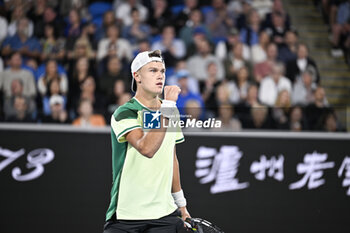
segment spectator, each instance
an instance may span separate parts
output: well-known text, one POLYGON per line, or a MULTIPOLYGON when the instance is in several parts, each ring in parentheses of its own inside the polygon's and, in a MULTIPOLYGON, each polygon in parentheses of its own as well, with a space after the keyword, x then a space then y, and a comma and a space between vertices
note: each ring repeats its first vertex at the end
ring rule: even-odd
POLYGON ((181 90, 177 100, 177 105, 179 109, 180 114, 184 115, 186 112, 185 108, 186 108, 188 102, 192 100, 194 100, 200 104, 200 108, 204 108, 204 103, 201 96, 199 94, 193 93, 192 93, 188 87, 188 77, 185 73, 181 73, 177 76, 178 78, 178 83, 181 90))
POLYGON ((263 105, 255 105, 251 108, 250 117, 244 125, 243 123, 243 128, 248 129, 270 129, 272 128, 271 121, 269 117, 269 112, 267 107, 263 105))
POLYGON ((234 108, 229 104, 223 104, 218 106, 218 120, 222 121, 221 122, 221 128, 212 128, 212 130, 219 131, 224 131, 228 132, 241 131, 242 125, 241 127, 241 122, 235 117, 234 116, 234 108))
POLYGON ((341 49, 341 45, 340 43, 342 36, 347 36, 350 32, 350 2, 348 1, 343 1, 339 6, 337 12, 336 19, 335 23, 331 25, 332 29, 332 43, 333 47, 331 51, 333 57, 340 57, 344 55, 341 49))
POLYGON ((125 0, 127 1, 121 3, 116 9, 116 16, 117 20, 121 21, 124 26, 129 26, 132 24, 131 11, 133 8, 137 8, 140 13, 140 21, 144 23, 148 16, 148 9, 142 5, 139 1, 140 0, 125 0))
POLYGON ((26 103, 27 103, 27 108, 29 113, 33 113, 36 112, 36 105, 34 99, 30 97, 26 96, 23 95, 23 87, 24 89, 23 83, 21 79, 14 79, 11 83, 11 95, 5 98, 4 103, 4 109, 5 119, 10 118, 16 115, 16 110, 14 105, 16 97, 19 97, 24 98, 26 103))
POLYGON ((228 32, 230 28, 234 27, 234 16, 228 11, 227 6, 224 0, 212 0, 212 4, 213 10, 207 12, 204 18, 205 18, 205 23, 210 30, 212 34, 214 40, 216 39, 218 40, 227 37, 228 32))
POLYGON ((108 101, 108 104, 105 116, 106 121, 109 121, 111 116, 117 108, 117 107, 122 105, 127 102, 131 99, 131 95, 128 91, 127 93, 125 83, 123 80, 119 79, 117 79, 113 84, 113 91, 112 95, 108 101))
POLYGON ((79 13, 76 9, 73 9, 69 11, 69 15, 68 22, 66 26, 64 34, 68 41, 72 41, 71 45, 72 44, 74 44, 75 40, 79 37, 81 33, 82 25, 81 19, 79 13))
POLYGON ((284 9, 282 0, 274 0, 273 2, 272 11, 266 14, 264 22, 264 27, 267 28, 272 27, 273 23, 273 16, 274 14, 278 14, 282 16, 283 18, 284 23, 284 27, 289 29, 291 25, 290 18, 289 14, 284 9))
POLYGON ((314 100, 314 93, 316 86, 316 84, 312 82, 312 76, 313 74, 308 71, 305 71, 299 79, 295 82, 293 86, 292 99, 293 104, 298 104, 304 106, 311 104, 314 100))
POLYGON ((0 90, 2 90, 4 95, 4 97, 11 97, 11 87, 12 81, 17 79, 21 80, 21 81, 23 85, 23 95, 26 97, 35 98, 36 94, 36 90, 34 78, 31 72, 25 69, 21 69, 22 62, 22 58, 20 52, 16 52, 11 55, 10 63, 10 67, 4 71, 0 74, 0 90))
POLYGON ((258 86, 253 84, 248 87, 247 95, 246 99, 242 100, 237 104, 235 106, 235 111, 242 123, 243 122, 244 122, 249 118, 251 109, 254 106, 260 104, 259 100, 258 99, 258 86))
MULTIPOLYGON (((228 58, 230 55, 230 53, 237 44, 241 43, 240 40, 239 31, 235 28, 231 28, 229 32, 228 31, 227 41, 219 41, 216 46, 215 53, 215 54, 220 60, 224 60, 228 58)), ((251 55, 250 54, 250 49, 247 45, 243 44, 242 43, 243 49, 243 57, 246 61, 250 60, 251 55)))
POLYGON ((51 96, 50 90, 49 88, 51 84, 52 81, 57 80, 59 85, 59 92, 64 95, 66 95, 68 91, 68 80, 65 74, 61 73, 62 74, 59 73, 57 68, 57 64, 55 60, 49 60, 46 64, 46 69, 44 74, 39 78, 38 83, 38 89, 39 93, 43 96, 51 96))
POLYGON ((62 96, 58 95, 52 95, 50 98, 49 102, 50 106, 50 115, 45 116, 42 120, 43 123, 66 124, 69 124, 70 122, 67 112, 64 107, 64 99, 62 96))
POLYGON ((260 17, 257 11, 253 9, 254 10, 251 10, 248 17, 249 21, 249 24, 245 27, 243 27, 240 31, 240 39, 242 42, 243 43, 249 46, 252 46, 258 43, 259 41, 259 33, 261 29, 261 22, 260 17))
POLYGON ((286 32, 290 29, 285 26, 285 20, 284 16, 280 13, 275 13, 273 14, 272 15, 272 25, 269 27, 265 29, 269 34, 271 37, 273 42, 277 44, 279 46, 283 44, 285 42, 284 39, 286 32))
POLYGON ((65 95, 63 95, 61 90, 60 87, 60 83, 58 79, 55 79, 51 81, 48 86, 48 91, 46 95, 42 97, 42 111, 45 116, 50 114, 51 113, 50 102, 49 102, 51 97, 55 95, 59 95, 63 97, 64 99, 64 108, 65 108, 67 103, 67 99, 65 95))
POLYGON ((277 98, 273 109, 272 110, 272 116, 275 122, 277 129, 287 129, 289 128, 288 119, 289 114, 291 105, 290 94, 287 90, 283 90, 281 91, 280 91, 277 98))
POLYGON ((40 57, 41 47, 39 41, 34 37, 30 37, 29 32, 29 20, 26 18, 21 18, 18 22, 17 29, 18 29, 15 35, 6 38, 3 43, 2 54, 3 56, 7 56, 13 52, 16 51, 20 52, 23 57, 25 60, 30 59, 36 59, 40 57))
POLYGON ((331 111, 324 115, 324 116, 321 122, 321 125, 320 130, 328 132, 340 132, 344 131, 344 130, 339 123, 336 116, 335 112, 331 111))
POLYGON ((132 54, 132 49, 130 43, 126 40, 122 38, 119 38, 119 29, 114 25, 108 27, 107 32, 107 38, 103 39, 98 43, 97 60, 99 60, 100 61, 108 56, 116 56, 121 60, 125 59, 127 62, 131 61, 133 55, 132 54))
POLYGON ((92 60, 95 60, 96 54, 95 50, 94 49, 93 43, 91 43, 88 35, 87 35, 89 28, 88 30, 88 26, 86 26, 85 28, 84 26, 83 32, 79 38, 76 38, 74 46, 72 51, 68 51, 67 56, 69 62, 73 62, 80 57, 87 57, 92 60))
POLYGON ((306 130, 308 129, 306 120, 304 116, 302 108, 299 106, 295 106, 290 109, 289 123, 289 129, 292 131, 299 131, 306 130))
POLYGON ((198 8, 198 0, 184 0, 184 7, 181 11, 181 12, 176 15, 174 22, 175 20, 176 31, 179 32, 186 24, 190 17, 191 12, 195 9, 198 8))
POLYGON ((285 36, 284 43, 280 45, 279 49, 278 50, 278 57, 277 59, 283 62, 287 65, 289 61, 294 60, 297 58, 297 51, 298 37, 296 32, 294 31, 287 31, 285 34, 285 36))
POLYGON ((297 58, 287 63, 287 70, 286 75, 293 83, 298 79, 296 78, 302 74, 302 72, 303 72, 307 70, 313 73, 313 78, 312 82, 319 83, 320 79, 320 78, 317 66, 313 59, 308 56, 308 49, 306 45, 304 44, 299 44, 297 50, 297 58))
POLYGON ((170 25, 166 25, 162 30, 162 35, 161 40, 157 41, 152 44, 152 50, 160 50, 162 51, 162 55, 168 67, 174 67, 178 59, 179 59, 183 58, 186 54, 186 49, 184 43, 179 39, 175 38, 175 30, 174 26, 170 25))
POLYGON ((94 111, 93 106, 91 101, 86 99, 82 99, 79 104, 79 108, 78 113, 79 111, 79 117, 74 120, 72 124, 75 126, 88 127, 102 127, 106 125, 106 124, 105 120, 103 116, 99 114, 94 114, 94 111))
POLYGON ((243 58, 243 51, 244 45, 241 43, 237 43, 233 48, 233 49, 232 53, 230 53, 228 58, 224 61, 226 77, 229 80, 234 80, 237 78, 236 76, 239 69, 243 67, 247 67, 250 71, 251 70, 251 66, 249 62, 243 58))
POLYGON ((89 1, 87 0, 60 0, 60 7, 59 11, 62 17, 67 17, 73 9, 77 12, 79 13, 80 11, 79 17, 86 18, 87 18, 88 12, 87 5, 89 1))
POLYGON ((79 100, 81 92, 81 86, 88 77, 94 77, 93 69, 92 68, 87 57, 80 57, 76 62, 74 66, 74 69, 72 68, 69 73, 69 78, 70 76, 69 83, 69 91, 70 89, 69 96, 69 108, 71 108, 74 102, 76 102, 79 100))
POLYGON ((45 37, 41 39, 41 48, 42 46, 41 60, 45 61, 48 59, 57 59, 55 60, 63 61, 65 54, 65 49, 64 51, 65 44, 65 40, 62 38, 58 38, 58 35, 56 31, 55 33, 55 27, 51 24, 46 24, 44 27, 44 31, 45 37))
POLYGON ((248 90, 250 83, 248 80, 249 78, 249 70, 244 66, 237 71, 237 79, 229 81, 227 85, 230 90, 230 102, 236 104, 246 99, 247 98, 248 90))
POLYGON ((252 6, 252 2, 250 1, 242 1, 242 5, 240 13, 237 18, 236 21, 236 25, 238 30, 242 30, 241 29, 248 26, 248 20, 250 12, 253 10, 252 6))
POLYGON ((16 114, 8 117, 10 118, 4 119, 8 122, 27 123, 34 122, 29 111, 28 113, 28 105, 25 98, 20 96, 16 96, 14 99, 13 106, 15 113, 16 114))
POLYGON ((266 31, 261 31, 259 34, 259 43, 256 44, 252 46, 251 53, 251 60, 253 64, 257 64, 266 61, 267 57, 267 48, 270 42, 270 38, 266 31))
POLYGON ((151 33, 153 36, 157 36, 161 33, 160 30, 161 29, 166 25, 168 25, 171 21, 173 17, 171 12, 168 7, 168 4, 166 0, 156 0, 152 1, 152 8, 150 9, 150 13, 148 18, 147 23, 151 28, 151 33))
POLYGON ((7 34, 8 27, 8 23, 6 19, 7 18, 5 18, 1 16, 0 17, 0 44, 2 44, 3 40, 6 38, 7 34))
POLYGON ((314 92, 314 102, 308 105, 305 110, 306 115, 308 122, 308 126, 309 126, 311 130, 315 130, 319 129, 320 122, 321 122, 323 118, 329 111, 329 106, 328 102, 326 98, 324 87, 318 86, 314 92))
POLYGON ((77 106, 79 100, 85 99, 90 100, 90 101, 93 105, 94 111, 98 113, 104 114, 105 113, 106 105, 106 101, 104 97, 98 92, 96 90, 96 85, 95 81, 93 77, 89 77, 82 83, 81 88, 81 90, 80 99, 76 102, 74 106, 77 106))
POLYGON ((267 76, 271 74, 273 67, 276 63, 277 62, 277 58, 278 52, 276 44, 272 43, 270 43, 267 48, 267 59, 264 61, 260 63, 255 64, 254 67, 254 77, 256 82, 261 83, 262 80, 267 76))
POLYGON ((47 1, 45 0, 34 0, 34 3, 32 7, 27 13, 28 17, 34 24, 34 36, 38 38, 42 37, 43 35, 43 34, 38 32, 38 30, 41 30, 42 33, 42 28, 44 24, 43 20, 44 12, 47 6, 47 1))
POLYGON ((109 26, 117 25, 117 22, 114 14, 113 11, 106 11, 103 16, 103 22, 101 26, 97 28, 95 35, 95 40, 98 41, 99 41, 107 36, 107 30, 109 26))
POLYGON ((259 99, 262 103, 272 107, 275 103, 278 96, 278 93, 283 90, 287 90, 290 94, 292 89, 292 88, 290 80, 283 76, 284 72, 284 67, 282 63, 277 63, 272 69, 272 71, 271 76, 264 78, 261 82, 259 93, 259 99))
POLYGON ((202 12, 198 9, 194 9, 189 13, 189 18, 185 25, 180 29, 180 37, 185 44, 187 48, 192 44, 194 43, 193 38, 193 34, 201 30, 202 33, 204 33, 206 39, 210 40, 211 38, 211 34, 209 30, 203 22, 202 12), (196 32, 194 31, 197 30, 196 32))
POLYGON ((61 35, 59 36, 63 35, 63 27, 64 23, 63 22, 58 15, 54 8, 50 7, 46 7, 44 10, 42 17, 43 18, 38 21, 35 21, 34 35, 38 38, 41 38, 45 36, 45 25, 49 24, 53 26, 55 33, 56 31, 56 36, 61 35))
POLYGON ((131 11, 132 20, 132 24, 129 26, 124 27, 123 33, 123 37, 127 40, 133 45, 136 45, 137 41, 139 41, 145 39, 149 39, 151 31, 149 26, 148 25, 141 22, 139 12, 137 8, 133 8, 131 11))
MULTIPOLYGON (((17 30, 18 24, 21 19, 26 17, 25 11, 24 10, 24 6, 18 3, 12 12, 11 18, 7 29, 7 36, 10 37, 15 36, 17 32, 17 30)), ((34 29, 34 25, 32 21, 28 20, 28 24, 27 33, 28 37, 31 37, 33 34, 34 29)))
POLYGON ((223 80, 224 76, 225 76, 224 69, 219 59, 214 56, 211 52, 209 41, 205 40, 198 41, 197 48, 198 53, 192 56, 188 59, 187 66, 189 70, 191 75, 199 81, 203 81, 206 79, 207 75, 207 67, 205 66, 211 62, 213 62, 217 64, 218 70, 218 80, 223 80))
POLYGON ((202 98, 205 104, 206 109, 211 112, 215 114, 217 113, 217 107, 216 96, 217 88, 221 83, 221 82, 218 78, 218 68, 215 62, 209 62, 207 66, 207 78, 199 83, 200 85, 200 90, 202 98))
MULTIPOLYGON (((203 108, 198 100, 194 99, 189 99, 186 103, 185 107, 184 108, 184 113, 186 117, 186 120, 191 120, 195 119, 198 120, 202 119, 201 116, 203 116, 202 109, 203 111, 203 108)), ((191 128, 191 131, 201 131, 202 129, 203 128, 194 127, 196 128, 191 128)), ((190 129, 188 128, 184 128, 184 130, 190 129)))
POLYGON ((121 70, 121 64, 118 58, 119 57, 114 56, 109 58, 107 68, 107 72, 102 75, 98 80, 98 85, 101 92, 108 100, 112 99, 114 92, 114 83, 118 80, 122 80, 124 84, 129 82, 128 81, 130 80, 128 76, 121 70))

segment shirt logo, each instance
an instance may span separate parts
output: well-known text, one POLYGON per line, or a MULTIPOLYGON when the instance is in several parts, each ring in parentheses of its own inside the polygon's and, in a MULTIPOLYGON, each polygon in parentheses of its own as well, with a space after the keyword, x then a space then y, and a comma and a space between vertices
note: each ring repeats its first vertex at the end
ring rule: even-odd
POLYGON ((152 111, 147 111, 143 112, 143 128, 146 129, 159 129, 161 126, 161 117, 160 119, 161 113, 157 110, 156 112, 152 111))

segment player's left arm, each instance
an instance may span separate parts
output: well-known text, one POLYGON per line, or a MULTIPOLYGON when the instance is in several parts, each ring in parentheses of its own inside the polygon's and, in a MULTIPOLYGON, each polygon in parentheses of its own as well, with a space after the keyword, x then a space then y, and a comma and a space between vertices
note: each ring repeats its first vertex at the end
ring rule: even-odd
POLYGON ((180 178, 179 165, 176 153, 176 146, 174 149, 174 154, 173 171, 172 190, 172 194, 176 204, 181 212, 182 219, 185 220, 187 219, 185 218, 191 218, 191 217, 186 207, 187 204, 181 187, 180 178))

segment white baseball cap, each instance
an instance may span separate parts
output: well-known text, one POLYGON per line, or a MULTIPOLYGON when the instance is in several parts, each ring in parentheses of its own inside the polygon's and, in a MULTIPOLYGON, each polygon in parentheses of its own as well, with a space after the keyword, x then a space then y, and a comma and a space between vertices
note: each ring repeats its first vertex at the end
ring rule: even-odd
POLYGON ((64 100, 62 96, 58 95, 53 95, 52 97, 51 95, 49 102, 50 106, 57 104, 63 104, 64 102, 64 100))
POLYGON ((145 65, 151 62, 155 61, 164 63, 164 61, 161 55, 161 51, 159 50, 156 50, 152 51, 148 51, 142 52, 138 54, 137 55, 132 62, 131 65, 132 80, 131 89, 134 93, 135 92, 134 87, 136 85, 134 77, 134 72, 136 72, 145 65), (152 56, 152 54, 157 54, 158 52, 159 56, 152 56))

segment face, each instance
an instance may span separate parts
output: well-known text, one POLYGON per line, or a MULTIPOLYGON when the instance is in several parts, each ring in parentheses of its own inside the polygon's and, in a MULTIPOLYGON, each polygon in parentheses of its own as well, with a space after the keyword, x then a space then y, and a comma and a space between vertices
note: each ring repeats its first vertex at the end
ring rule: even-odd
POLYGON ((198 10, 194 10, 191 14, 190 16, 191 20, 192 21, 196 24, 199 24, 201 22, 202 18, 201 12, 198 10))
POLYGON ((51 82, 50 87, 50 91, 52 95, 55 94, 59 94, 60 90, 59 82, 56 80, 55 80, 51 82))
POLYGON ((17 95, 21 95, 23 91, 23 87, 22 83, 19 80, 15 79, 17 80, 13 80, 11 84, 11 93, 16 96, 17 95))
POLYGON ((306 47, 307 46, 301 45, 300 45, 298 49, 298 58, 301 59, 306 58, 308 55, 308 51, 306 47))
POLYGON ((295 44, 297 41, 297 37, 295 33, 290 31, 289 30, 286 34, 285 39, 286 43, 289 44, 295 44))
POLYGON ((124 81, 120 80, 117 80, 114 84, 114 93, 116 96, 120 96, 125 92, 125 88, 124 81))
POLYGON ((243 81, 247 80, 248 76, 248 70, 244 67, 242 68, 238 71, 238 72, 237 76, 238 80, 243 81))
POLYGON ((11 58, 11 66, 17 68, 19 68, 21 66, 22 62, 21 56, 20 55, 16 53, 17 54, 14 54, 11 58))
POLYGON ((72 23, 77 23, 79 20, 79 16, 77 11, 73 10, 71 12, 70 10, 69 17, 69 21, 72 23))
POLYGON ((261 32, 259 38, 260 43, 265 44, 269 43, 269 39, 270 41, 269 36, 266 32, 261 32))
POLYGON ((104 18, 104 23, 108 25, 109 24, 113 23, 114 21, 114 15, 112 11, 109 11, 105 13, 104 18))
POLYGON ((77 63, 77 70, 81 71, 85 71, 88 70, 89 62, 88 64, 88 59, 84 57, 82 58, 80 58, 77 63))
POLYGON ((117 28, 118 27, 112 26, 108 28, 108 30, 107 34, 109 38, 113 39, 118 38, 119 34, 119 32, 117 28))
POLYGON ((108 63, 108 70, 112 73, 118 73, 120 71, 121 67, 120 62, 118 58, 112 58, 108 63))
POLYGON ((46 71, 48 74, 55 74, 57 71, 57 66, 56 62, 52 61, 51 61, 47 64, 46 71))
POLYGON ((291 115, 291 121, 300 121, 302 118, 302 111, 300 107, 296 107, 292 110, 291 115))
POLYGON ((308 87, 310 87, 312 83, 312 76, 308 73, 304 73, 302 77, 303 77, 303 81, 305 86, 308 87))
POLYGON ((316 89, 315 94, 315 99, 319 101, 322 101, 323 100, 325 96, 325 92, 323 88, 321 87, 320 87, 316 89))
POLYGON ((162 93, 165 80, 165 67, 164 63, 160 62, 154 62, 156 61, 148 63, 144 66, 138 71, 134 73, 134 76, 137 83, 137 88, 142 90, 147 93, 158 95, 162 93))
POLYGON ((247 93, 248 97, 246 97, 250 99, 254 99, 256 100, 258 96, 258 90, 257 86, 251 86, 248 90, 248 95, 247 93))
POLYGON ((175 32, 173 27, 167 27, 165 28, 164 29, 162 35, 165 41, 166 40, 172 40, 175 36, 175 32))
POLYGON ((218 71, 217 65, 214 63, 210 63, 208 67, 208 74, 211 76, 216 76, 218 71))
POLYGON ((87 101, 83 101, 80 105, 79 110, 80 114, 85 117, 89 117, 93 112, 93 108, 91 102, 87 101))
POLYGON ((270 59, 275 59, 277 56, 277 46, 274 44, 270 44, 267 49, 267 54, 270 59))

